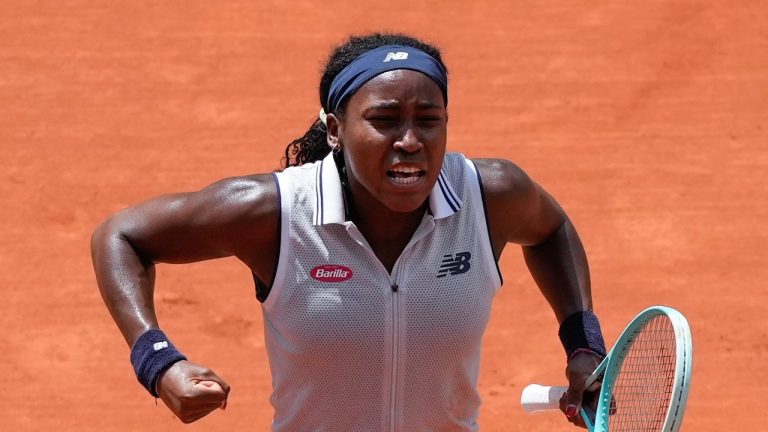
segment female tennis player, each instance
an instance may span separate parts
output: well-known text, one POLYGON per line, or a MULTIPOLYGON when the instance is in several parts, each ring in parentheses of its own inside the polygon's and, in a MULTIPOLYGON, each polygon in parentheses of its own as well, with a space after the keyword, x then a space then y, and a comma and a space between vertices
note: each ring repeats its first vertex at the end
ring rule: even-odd
POLYGON ((415 431, 476 431, 480 400, 477 389, 481 344, 494 294, 503 282, 496 263, 508 243, 521 244, 527 265, 560 324, 559 334, 567 355, 566 375, 571 386, 561 402, 569 421, 580 424, 578 413, 585 381, 606 351, 592 308, 586 255, 572 224, 557 202, 513 163, 499 159, 468 160, 461 154, 446 152, 448 88, 447 71, 437 48, 405 35, 373 34, 351 38, 332 52, 319 85, 321 113, 308 132, 286 148, 286 168, 280 172, 225 179, 197 192, 162 196, 119 212, 97 227, 92 239, 92 256, 102 297, 131 349, 131 360, 138 380, 184 422, 192 422, 225 405, 230 386, 211 370, 187 359, 158 327, 153 304, 155 263, 186 263, 234 255, 252 270, 265 319, 265 338, 273 385, 273 431, 415 431))

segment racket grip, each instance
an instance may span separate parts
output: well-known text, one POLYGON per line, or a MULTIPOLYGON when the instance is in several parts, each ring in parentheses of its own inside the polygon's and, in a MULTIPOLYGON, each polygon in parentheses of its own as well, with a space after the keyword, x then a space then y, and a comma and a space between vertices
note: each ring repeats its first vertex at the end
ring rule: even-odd
POLYGON ((567 387, 557 386, 544 386, 536 384, 529 384, 523 391, 521 397, 521 404, 523 408, 527 413, 531 414, 539 412, 559 410, 559 399, 567 392, 567 387))

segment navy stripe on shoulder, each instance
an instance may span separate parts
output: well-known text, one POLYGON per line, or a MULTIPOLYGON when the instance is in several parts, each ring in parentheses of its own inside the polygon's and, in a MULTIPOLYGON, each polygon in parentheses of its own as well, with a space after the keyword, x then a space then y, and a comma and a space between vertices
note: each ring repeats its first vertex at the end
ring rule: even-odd
POLYGON ((442 179, 442 172, 438 177, 438 184, 444 197, 446 202, 451 208, 454 212, 458 212, 458 209, 454 202, 452 202, 451 198, 450 198, 442 179))
POLYGON ((322 210, 322 194, 320 193, 321 171, 321 165, 316 166, 316 174, 315 191, 316 195, 315 206, 315 212, 313 216, 313 225, 320 225, 320 217, 322 210))
POLYGON ((323 198, 324 200, 323 191, 323 184, 322 182, 323 178, 322 174, 323 170, 323 165, 325 160, 323 159, 320 164, 318 171, 319 175, 319 183, 320 205, 320 225, 324 224, 324 205, 323 198))
MULTIPOLYGON (((491 232, 490 222, 488 216, 487 203, 481 175, 480 170, 476 163, 470 159, 470 162, 474 165, 478 183, 480 189, 484 215, 485 216, 486 226, 489 241, 491 248, 493 254, 495 250, 493 242, 493 238, 491 232)), ((497 257, 493 256, 494 260, 501 284, 503 285, 503 277, 499 267, 498 261, 497 257)))
MULTIPOLYGON (((257 299, 262 303, 267 299, 276 278, 279 264, 280 253, 282 246, 282 241, 278 241, 277 258, 272 272, 270 285, 266 284, 258 278, 256 274, 252 272, 253 280, 254 278, 257 299)), ((279 214, 278 221, 277 232, 282 240, 282 226, 283 222, 282 217, 282 195, 278 178, 277 173, 272 173, 273 179, 274 179, 277 191, 277 206, 279 214)))
POLYGON ((447 180, 444 175, 444 172, 441 171, 440 176, 443 177, 443 181, 446 187, 448 194, 453 200, 456 205, 456 207, 460 208, 461 207, 461 203, 462 201, 456 196, 454 191, 452 189, 451 185, 447 180))

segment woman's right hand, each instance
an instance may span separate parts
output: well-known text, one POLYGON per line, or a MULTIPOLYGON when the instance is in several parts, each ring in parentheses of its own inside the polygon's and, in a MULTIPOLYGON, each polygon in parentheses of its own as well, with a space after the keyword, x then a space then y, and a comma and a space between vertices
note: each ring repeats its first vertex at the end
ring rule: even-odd
POLYGON ((172 412, 184 423, 191 423, 207 415, 217 408, 225 409, 230 388, 226 382, 209 369, 186 360, 182 360, 174 364, 161 375, 156 384, 159 396, 172 412))

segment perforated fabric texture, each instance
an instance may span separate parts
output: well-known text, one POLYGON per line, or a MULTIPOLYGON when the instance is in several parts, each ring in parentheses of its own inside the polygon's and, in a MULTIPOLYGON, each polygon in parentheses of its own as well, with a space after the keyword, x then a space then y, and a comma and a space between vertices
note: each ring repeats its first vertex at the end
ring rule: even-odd
MULTIPOLYGON (((389 275, 352 222, 314 224, 321 189, 329 192, 328 179, 323 176, 324 185, 317 185, 322 173, 321 162, 288 169, 277 175, 282 204, 283 230, 277 276, 264 306, 265 336, 273 383, 274 431, 476 431, 480 400, 477 390, 481 344, 495 291, 501 283, 490 245, 477 175, 471 162, 459 154, 447 154, 442 173, 461 202, 461 208, 450 216, 435 219, 427 213, 389 275), (335 277, 315 277, 318 268, 339 269, 335 277)), ((342 197, 322 197, 343 203, 342 197)))

